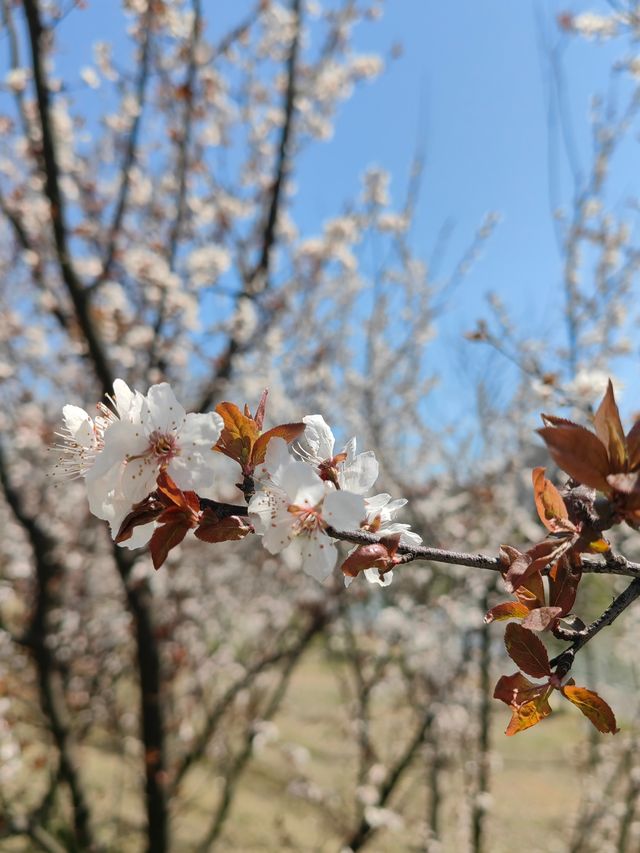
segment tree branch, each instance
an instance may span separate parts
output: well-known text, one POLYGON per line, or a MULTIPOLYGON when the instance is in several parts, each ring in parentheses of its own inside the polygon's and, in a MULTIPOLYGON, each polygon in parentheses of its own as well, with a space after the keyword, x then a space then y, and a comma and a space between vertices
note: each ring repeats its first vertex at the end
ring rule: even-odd
POLYGON ((46 35, 40 16, 38 0, 24 0, 23 4, 27 21, 32 60, 32 66, 42 137, 42 162, 45 178, 45 193, 49 202, 55 249, 62 278, 69 294, 96 373, 102 387, 103 395, 112 392, 112 373, 103 343, 92 321, 87 293, 76 273, 72 261, 68 241, 65 213, 65 203, 60 187, 60 172, 56 148, 56 141, 50 113, 50 94, 43 62, 43 40, 46 35))

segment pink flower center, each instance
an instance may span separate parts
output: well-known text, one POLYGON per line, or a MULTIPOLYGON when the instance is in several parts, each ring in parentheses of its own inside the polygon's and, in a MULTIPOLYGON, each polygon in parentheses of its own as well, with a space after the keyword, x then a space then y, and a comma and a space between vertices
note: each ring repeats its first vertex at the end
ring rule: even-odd
POLYGON ((176 441, 176 436, 171 433, 162 433, 159 431, 154 431, 149 437, 149 448, 147 452, 154 455, 161 463, 167 463, 175 456, 179 454, 179 448, 176 441))
POLYGON ((324 530, 327 526, 322 517, 320 511, 320 505, 312 507, 306 506, 299 506, 292 504, 287 507, 288 512, 294 516, 293 528, 294 528, 296 535, 305 534, 309 535, 316 531, 324 530))

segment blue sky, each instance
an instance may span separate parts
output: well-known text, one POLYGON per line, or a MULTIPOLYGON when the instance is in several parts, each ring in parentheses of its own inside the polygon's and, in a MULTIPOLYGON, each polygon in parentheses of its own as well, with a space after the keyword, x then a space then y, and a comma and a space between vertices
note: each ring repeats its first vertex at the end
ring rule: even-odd
MULTIPOLYGON (((353 98, 341 107, 334 137, 329 143, 318 143, 305 152, 295 179, 300 191, 295 203, 302 227, 312 233, 358 191, 360 173, 370 164, 381 165, 393 174, 392 192, 400 203, 417 142, 423 140, 426 163, 422 195, 414 232, 414 245, 425 258, 431 254, 439 229, 446 220, 453 225, 448 261, 452 265, 469 242, 482 217, 491 210, 500 213, 502 221, 453 304, 443 327, 440 357, 451 347, 473 347, 461 342, 461 331, 472 327, 476 318, 485 311, 485 293, 491 289, 503 297, 516 319, 530 330, 562 340, 559 254, 552 223, 549 187, 549 154, 555 152, 561 165, 556 175, 556 200, 570 201, 571 185, 556 131, 550 138, 548 117, 549 75, 548 57, 540 43, 556 45, 560 38, 570 113, 580 159, 587 163, 590 140, 588 119, 590 96, 608 88, 610 62, 622 52, 621 43, 586 42, 580 38, 561 36, 555 21, 558 12, 612 11, 606 0, 568 0, 565 5, 553 0, 465 0, 443 3, 432 0, 388 0, 382 20, 356 29, 355 46, 359 52, 379 52, 387 58, 395 43, 403 44, 402 57, 388 61, 384 76, 358 88, 353 98)), ((87 10, 72 12, 59 28, 64 55, 59 70, 66 72, 91 62, 91 43, 97 38, 116 38, 121 26, 120 16, 109 15, 109 3, 90 0, 87 10)), ((203 9, 212 33, 221 34, 253 5, 247 0, 204 0, 203 9)), ((631 146, 623 155, 620 177, 614 187, 621 205, 629 192, 637 190, 637 155, 631 146)))

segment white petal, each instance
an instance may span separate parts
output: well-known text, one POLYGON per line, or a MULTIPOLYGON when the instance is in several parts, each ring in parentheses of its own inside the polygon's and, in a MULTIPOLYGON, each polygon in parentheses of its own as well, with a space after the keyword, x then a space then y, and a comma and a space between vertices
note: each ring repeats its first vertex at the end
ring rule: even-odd
POLYGON ((165 433, 177 430, 184 421, 186 413, 182 406, 177 400, 174 393, 169 384, 165 382, 151 386, 145 398, 142 413, 142 419, 146 429, 149 433, 156 430, 165 433))
MULTIPOLYGON (((130 538, 122 542, 118 543, 120 547, 124 547, 130 549, 134 549, 143 547, 148 544, 157 526, 155 522, 149 522, 149 523, 135 527, 130 538)), ((117 529, 114 533, 117 534, 117 529)))
POLYGON ((368 517, 370 520, 380 513, 383 508, 388 504, 391 499, 390 495, 386 493, 382 493, 364 498, 368 517))
POLYGON ((259 481, 268 481, 277 486, 281 486, 282 473, 287 466, 291 464, 293 460, 289 452, 287 443, 283 438, 275 437, 270 439, 267 445, 264 463, 256 468, 255 479, 259 481))
POLYGON ((324 500, 322 512, 323 519, 331 526, 338 530, 357 530, 366 517, 364 500, 362 496, 342 491, 334 491, 328 493, 324 500))
POLYGON ((210 488, 214 481, 215 475, 214 471, 213 452, 208 448, 208 456, 195 452, 190 455, 180 455, 172 459, 167 468, 169 475, 180 489, 198 491, 210 488))
POLYGON ((88 448, 95 446, 95 436, 93 426, 93 421, 86 411, 76 406, 68 404, 63 407, 63 419, 67 430, 77 444, 83 447, 88 448))
POLYGON ((187 414, 179 429, 178 436, 178 442, 183 454, 188 454, 190 447, 211 450, 218 440, 224 426, 223 420, 219 414, 213 412, 206 414, 187 414))
POLYGON ((114 466, 121 465, 127 456, 139 455, 148 448, 148 440, 140 424, 135 424, 122 421, 116 421, 108 426, 104 434, 104 447, 98 455, 92 467, 87 473, 88 479, 101 477, 114 466))
POLYGON ((255 493, 248 506, 248 511, 257 533, 264 536, 263 543, 264 547, 272 553, 277 553, 287 546, 291 540, 292 517, 287 510, 289 503, 287 496, 281 492, 273 490, 266 490, 255 493))
POLYGON ((118 489, 120 495, 132 505, 142 500, 155 490, 159 467, 156 460, 152 457, 147 456, 130 460, 121 468, 118 489))
POLYGON ((339 470, 339 481, 341 488, 359 494, 363 494, 371 488, 377 479, 379 471, 379 465, 372 450, 357 455, 350 463, 346 462, 340 465, 339 470))
POLYGON ((306 425, 304 432, 297 442, 301 449, 319 462, 332 457, 335 441, 332 431, 321 415, 317 414, 303 417, 303 421, 306 425))
POLYGON ((320 582, 324 581, 331 573, 335 566, 337 558, 337 550, 332 540, 323 533, 319 531, 310 536, 298 536, 291 547, 296 549, 300 555, 304 572, 320 582))
POLYGON ((382 576, 377 568, 364 569, 364 574, 368 582, 371 583, 378 584, 383 587, 389 586, 393 578, 393 571, 388 571, 382 576))
POLYGON ((135 394, 123 380, 118 378, 114 380, 113 386, 114 392, 114 402, 120 418, 127 419, 135 399, 135 394))
POLYGON ((306 463, 293 461, 281 470, 281 486, 290 499, 290 502, 299 506, 316 506, 324 497, 326 490, 325 484, 310 466, 306 463))
POLYGON ((343 449, 342 452, 346 454, 346 465, 354 459, 356 455, 357 443, 356 437, 352 437, 347 443, 343 449))

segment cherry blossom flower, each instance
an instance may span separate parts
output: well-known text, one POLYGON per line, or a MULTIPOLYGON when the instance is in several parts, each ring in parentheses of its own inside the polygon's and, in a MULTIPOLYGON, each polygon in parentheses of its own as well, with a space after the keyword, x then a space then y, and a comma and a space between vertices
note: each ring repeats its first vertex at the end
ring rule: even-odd
MULTIPOLYGON (((400 544, 408 546, 422 544, 422 538, 416 533, 410 530, 410 526, 405 523, 400 523, 393 520, 398 512, 409 502, 405 499, 397 499, 393 500, 389 494, 383 493, 365 499, 366 522, 361 527, 370 532, 382 535, 400 534, 400 544)), ((389 571, 381 574, 377 568, 364 569, 366 580, 384 587, 389 585, 393 578, 393 572, 389 571)), ((353 579, 345 575, 345 585, 349 586, 353 579)))
POLYGON ((155 489, 158 473, 164 469, 182 490, 199 490, 209 488, 213 482, 213 469, 211 451, 223 428, 222 418, 216 413, 200 414, 186 414, 167 382, 151 386, 138 411, 128 413, 134 417, 122 418, 110 424, 104 433, 102 448, 86 475, 87 485, 92 512, 102 518, 114 516, 114 507, 125 506, 129 509, 155 489))
POLYGON ((255 494, 248 507, 256 532, 262 536, 264 547, 273 554, 286 550, 299 554, 305 572, 320 581, 325 580, 334 568, 337 557, 336 545, 326 532, 328 526, 340 529, 358 529, 365 516, 364 499, 359 495, 335 489, 325 481, 305 462, 294 460, 288 453, 286 442, 280 438, 274 438, 269 442, 264 463, 260 471, 262 490, 255 494))
POLYGON ((303 461, 317 469, 321 478, 334 484, 337 488, 358 494, 364 494, 371 489, 378 476, 379 466, 374 454, 371 450, 356 455, 356 438, 351 438, 341 452, 334 455, 335 438, 329 426, 321 415, 316 414, 303 417, 303 421, 306 425, 304 433, 293 446, 294 453, 303 461))

